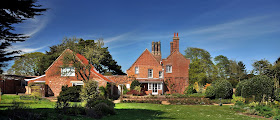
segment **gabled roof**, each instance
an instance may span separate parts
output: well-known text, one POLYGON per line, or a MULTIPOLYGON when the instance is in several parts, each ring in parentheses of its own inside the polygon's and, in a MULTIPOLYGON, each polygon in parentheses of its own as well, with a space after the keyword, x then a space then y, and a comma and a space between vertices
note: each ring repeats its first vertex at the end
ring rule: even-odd
POLYGON ((151 54, 153 53, 149 53, 151 52, 146 48, 144 51, 136 60, 129 68, 129 69, 126 70, 132 69, 131 68, 141 57, 142 56, 143 56, 145 52, 146 54, 146 52, 151 55, 154 60, 160 65, 159 61, 154 57, 155 56, 151 54))
MULTIPOLYGON (((98 73, 94 67, 94 66, 91 65, 91 70, 90 71, 97 76, 102 79, 108 82, 113 82, 102 75, 103 74, 98 73)), ((82 55, 78 53, 77 52, 76 56, 81 63, 86 66, 87 65, 89 64, 88 60, 82 55)), ((53 62, 45 72, 48 70, 49 70, 49 69, 62 55, 67 51, 73 53, 73 51, 69 49, 65 49, 67 50, 64 50, 60 56, 53 62)))
POLYGON ((165 60, 169 59, 175 52, 177 52, 182 56, 187 60, 190 59, 183 56, 185 55, 182 55, 178 50, 174 50, 168 57, 163 60, 165 60))

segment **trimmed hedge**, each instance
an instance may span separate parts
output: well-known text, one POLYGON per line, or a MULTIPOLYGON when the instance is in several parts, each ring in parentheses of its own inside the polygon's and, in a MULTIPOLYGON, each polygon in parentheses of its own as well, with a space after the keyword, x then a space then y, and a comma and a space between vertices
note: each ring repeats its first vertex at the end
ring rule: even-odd
POLYGON ((265 94, 265 100, 267 100, 269 96, 270 97, 274 98, 274 83, 272 79, 266 76, 260 75, 261 76, 256 76, 250 79, 246 80, 245 81, 238 84, 238 89, 237 87, 238 94, 236 94, 245 98, 250 98, 254 96, 256 101, 261 101, 265 94))
POLYGON ((227 99, 232 98, 233 92, 233 88, 231 84, 231 83, 226 80, 218 80, 214 82, 210 85, 212 86, 207 87, 206 92, 206 94, 205 92, 207 98, 212 98, 210 99, 216 98, 220 98, 227 99))

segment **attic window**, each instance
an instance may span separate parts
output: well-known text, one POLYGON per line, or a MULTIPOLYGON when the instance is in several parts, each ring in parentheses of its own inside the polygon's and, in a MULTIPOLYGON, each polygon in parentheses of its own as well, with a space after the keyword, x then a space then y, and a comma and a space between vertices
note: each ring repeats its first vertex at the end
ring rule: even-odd
POLYGON ((153 69, 148 69, 148 78, 153 78, 153 69))
POLYGON ((75 68, 73 67, 64 67, 66 68, 61 68, 61 76, 75 76, 75 68))
POLYGON ((135 67, 135 74, 139 74, 139 67, 135 67))
POLYGON ((172 73, 172 66, 170 65, 166 65, 166 73, 172 73))

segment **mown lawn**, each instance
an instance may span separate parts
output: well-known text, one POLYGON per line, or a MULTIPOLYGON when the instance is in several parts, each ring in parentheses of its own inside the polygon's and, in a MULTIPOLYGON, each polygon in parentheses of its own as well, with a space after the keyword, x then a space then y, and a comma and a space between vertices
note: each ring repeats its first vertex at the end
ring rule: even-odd
MULTIPOLYGON (((139 119, 137 120, 144 119, 142 120, 151 119, 178 119, 201 120, 218 120, 235 119, 242 120, 259 119, 239 114, 230 109, 229 106, 224 106, 202 105, 161 105, 157 104, 139 103, 120 103, 116 105, 116 109, 117 115, 108 116, 103 118, 105 120, 115 120, 119 119, 126 120, 124 119, 130 120, 139 119)), ((19 96, 13 95, 3 95, 0 106, 0 112, 5 112, 9 106, 12 106, 12 102, 15 101, 19 102, 31 109, 35 112, 41 113, 44 112, 48 113, 48 115, 52 115, 48 118, 54 118, 59 117, 62 119, 73 119, 73 120, 77 119, 81 120, 82 119, 92 119, 84 116, 71 116, 59 115, 54 108, 56 103, 45 100, 20 100, 19 96)), ((1 120, 1 115, 0 118, 1 120)))
POLYGON ((229 106, 224 106, 202 105, 161 105, 157 104, 137 103, 119 103, 121 104, 116 104, 117 114, 117 115, 106 117, 102 119, 128 119, 126 120, 135 119, 179 119, 200 120, 224 120, 229 119, 244 120, 259 119, 239 114, 230 109, 229 106))

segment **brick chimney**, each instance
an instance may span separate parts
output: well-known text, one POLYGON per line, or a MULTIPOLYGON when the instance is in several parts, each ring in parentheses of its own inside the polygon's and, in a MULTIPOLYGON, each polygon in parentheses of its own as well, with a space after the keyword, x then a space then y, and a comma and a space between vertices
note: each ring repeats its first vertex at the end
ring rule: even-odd
POLYGON ((153 54, 155 58, 159 61, 161 61, 161 43, 159 42, 152 42, 152 56, 153 54))
POLYGON ((173 51, 178 50, 179 52, 179 40, 178 33, 176 33, 178 34, 174 33, 173 41, 171 42, 170 43, 170 55, 173 51))

